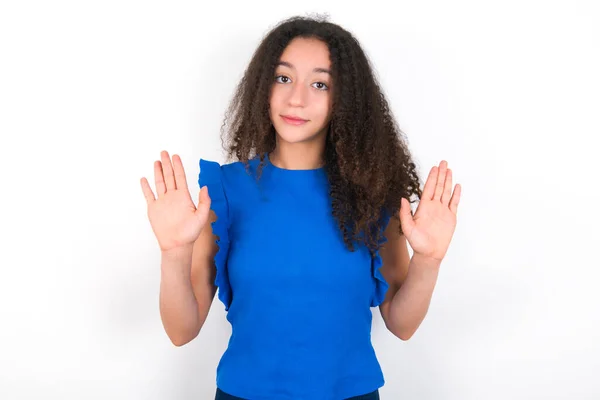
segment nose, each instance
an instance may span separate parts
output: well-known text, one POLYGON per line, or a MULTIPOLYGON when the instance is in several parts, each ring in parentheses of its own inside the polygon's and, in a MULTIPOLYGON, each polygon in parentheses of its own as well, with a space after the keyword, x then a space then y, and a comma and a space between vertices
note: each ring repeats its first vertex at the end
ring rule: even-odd
POLYGON ((294 106, 299 107, 305 105, 306 97, 306 93, 307 91, 305 87, 302 83, 294 83, 291 88, 288 101, 290 106, 294 106))

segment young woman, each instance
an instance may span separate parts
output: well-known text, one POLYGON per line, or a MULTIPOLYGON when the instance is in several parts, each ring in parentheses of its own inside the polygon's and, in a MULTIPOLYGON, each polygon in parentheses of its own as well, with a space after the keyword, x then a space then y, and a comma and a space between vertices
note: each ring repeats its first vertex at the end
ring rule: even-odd
POLYGON ((165 331, 175 345, 181 346, 198 336, 217 290, 233 331, 217 369, 217 399, 300 399, 304 400, 379 399, 378 389, 384 385, 383 375, 371 342, 371 307, 378 307, 389 332, 406 341, 425 318, 439 270, 455 229, 461 186, 452 187, 452 174, 446 161, 432 167, 422 192, 415 165, 374 76, 368 60, 356 39, 347 30, 324 20, 296 17, 281 22, 262 41, 252 58, 225 117, 224 129, 229 157, 235 155, 236 161, 222 165, 201 158, 199 179, 200 191, 197 207, 191 199, 181 159, 164 151, 154 165, 156 198, 145 178, 140 179, 148 207, 148 216, 162 252, 160 296, 160 312, 165 331), (414 196, 420 201, 414 216, 408 199, 414 196), (406 242, 414 252, 410 258, 406 242))

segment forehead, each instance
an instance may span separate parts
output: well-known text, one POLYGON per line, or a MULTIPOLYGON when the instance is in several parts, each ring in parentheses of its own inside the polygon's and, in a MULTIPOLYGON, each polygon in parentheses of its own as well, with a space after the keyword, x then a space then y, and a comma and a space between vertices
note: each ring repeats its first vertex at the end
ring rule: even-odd
POLYGON ((299 70, 306 70, 316 68, 314 67, 330 68, 329 50, 328 49, 327 44, 317 39, 311 38, 295 38, 290 42, 281 55, 280 60, 288 62, 295 66, 299 70))

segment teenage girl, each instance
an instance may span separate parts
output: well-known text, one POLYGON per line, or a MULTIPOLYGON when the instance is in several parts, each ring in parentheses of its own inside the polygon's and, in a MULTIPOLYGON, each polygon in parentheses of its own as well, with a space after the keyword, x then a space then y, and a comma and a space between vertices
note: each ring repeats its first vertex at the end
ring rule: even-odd
POLYGON ((145 177, 140 180, 148 208, 148 217, 161 249, 160 313, 165 332, 177 347, 192 341, 202 329, 217 289, 233 331, 217 368, 216 399, 287 400, 375 400, 385 381, 371 342, 372 307, 378 307, 388 330, 403 341, 411 338, 427 313, 438 272, 455 230, 461 185, 452 186, 452 173, 445 160, 431 168, 422 191, 417 170, 366 56, 355 37, 341 27, 323 19, 296 17, 282 21, 266 35, 254 54, 226 114, 223 130, 229 155, 237 160, 226 164, 200 159, 198 206, 191 199, 181 158, 163 151, 154 165, 156 198, 145 177), (409 199, 414 196, 420 201, 413 215, 409 199), (414 252, 410 257, 407 242, 414 252))

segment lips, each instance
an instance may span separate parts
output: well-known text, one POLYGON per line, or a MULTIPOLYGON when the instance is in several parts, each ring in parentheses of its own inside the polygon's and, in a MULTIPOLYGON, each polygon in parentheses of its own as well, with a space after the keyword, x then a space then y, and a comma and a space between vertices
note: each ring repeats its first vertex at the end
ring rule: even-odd
POLYGON ((282 119, 288 124, 297 126, 306 123, 308 120, 301 119, 297 117, 282 115, 282 119))
POLYGON ((302 122, 306 122, 307 120, 298 117, 287 115, 282 115, 283 118, 293 121, 302 122))

